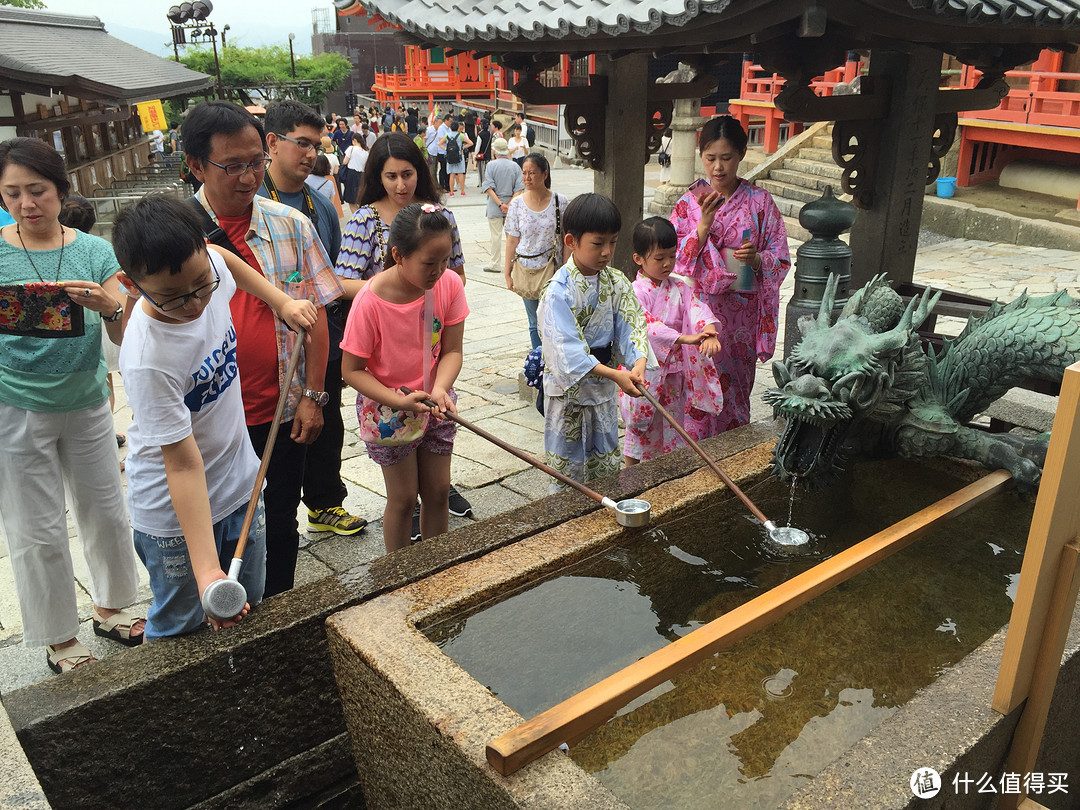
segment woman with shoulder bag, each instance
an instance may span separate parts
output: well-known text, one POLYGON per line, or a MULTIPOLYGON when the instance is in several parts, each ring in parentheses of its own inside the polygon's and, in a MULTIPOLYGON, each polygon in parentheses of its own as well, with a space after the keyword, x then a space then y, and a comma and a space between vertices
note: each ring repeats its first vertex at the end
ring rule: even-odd
POLYGON ((534 349, 541 344, 537 323, 537 310, 542 289, 558 268, 565 262, 566 248, 561 237, 560 212, 568 203, 567 197, 550 191, 550 169, 547 159, 539 153, 531 153, 525 157, 522 167, 523 192, 510 202, 504 225, 507 243, 504 268, 504 277, 508 288, 523 298, 528 320, 531 345, 534 349))

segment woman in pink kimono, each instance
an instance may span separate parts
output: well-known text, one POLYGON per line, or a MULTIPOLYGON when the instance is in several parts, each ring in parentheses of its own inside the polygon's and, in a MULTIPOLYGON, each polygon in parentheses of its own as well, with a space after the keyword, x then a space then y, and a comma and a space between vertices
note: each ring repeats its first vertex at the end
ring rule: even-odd
MULTIPOLYGON (((715 365, 711 360, 720 350, 716 319, 687 281, 671 276, 675 263, 677 236, 671 223, 659 217, 652 217, 637 225, 633 234, 634 261, 639 271, 632 287, 645 312, 649 342, 659 364, 658 368, 645 370, 646 384, 659 401, 696 441, 715 434, 724 399, 715 365)), ((620 406, 625 427, 624 460, 627 466, 668 453, 685 443, 676 431, 646 399, 630 397, 620 392, 620 406)))
POLYGON ((727 115, 707 121, 700 134, 699 147, 708 185, 688 190, 676 204, 671 220, 679 236, 675 273, 694 279, 695 289, 718 319, 722 349, 713 357, 725 395, 717 433, 749 423, 751 390, 754 382, 755 363, 769 360, 775 349, 779 309, 779 289, 791 266, 783 219, 769 193, 737 177, 737 169, 746 152, 747 136, 737 121, 727 115))

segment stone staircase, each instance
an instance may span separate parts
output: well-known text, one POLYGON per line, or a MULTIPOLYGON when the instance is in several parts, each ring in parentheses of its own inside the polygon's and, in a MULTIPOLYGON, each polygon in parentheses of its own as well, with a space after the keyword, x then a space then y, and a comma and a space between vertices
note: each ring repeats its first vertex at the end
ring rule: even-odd
POLYGON ((832 156, 831 124, 809 140, 793 143, 780 149, 776 161, 769 160, 753 173, 753 182, 771 193, 778 208, 783 215, 789 238, 804 241, 810 238, 810 234, 798 223, 798 214, 804 204, 820 198, 826 186, 832 186, 834 195, 843 200, 850 201, 851 195, 842 193, 840 181, 842 169, 834 163, 832 156))

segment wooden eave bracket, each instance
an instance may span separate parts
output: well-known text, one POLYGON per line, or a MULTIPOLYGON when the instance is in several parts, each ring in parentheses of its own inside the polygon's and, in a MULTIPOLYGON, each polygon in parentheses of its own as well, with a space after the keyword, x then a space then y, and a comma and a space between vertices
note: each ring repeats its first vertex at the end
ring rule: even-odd
MULTIPOLYGON (((578 105, 583 104, 604 106, 608 103, 607 77, 600 74, 590 74, 590 85, 582 87, 550 87, 543 85, 534 77, 523 79, 512 87, 510 91, 530 104, 553 105, 578 105)), ((713 92, 719 83, 713 76, 703 75, 690 82, 649 84, 647 91, 647 101, 651 103, 687 98, 704 98, 713 92)))
POLYGON ((791 82, 787 83, 775 99, 775 106, 782 111, 788 121, 803 122, 868 120, 884 118, 887 113, 891 96, 889 81, 881 76, 863 76, 860 94, 853 95, 818 97, 808 85, 796 86, 791 82))
POLYGON ((949 113, 955 113, 971 110, 996 108, 1007 95, 1009 91, 1009 86, 1002 76, 984 76, 975 88, 964 90, 939 90, 936 99, 936 110, 938 114, 949 113))

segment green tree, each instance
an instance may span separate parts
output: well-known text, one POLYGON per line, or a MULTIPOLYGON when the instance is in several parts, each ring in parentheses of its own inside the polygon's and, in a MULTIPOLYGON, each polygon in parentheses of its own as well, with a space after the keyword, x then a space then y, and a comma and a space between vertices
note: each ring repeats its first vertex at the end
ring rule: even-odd
MULTIPOLYGON (((222 83, 227 87, 257 92, 269 100, 290 98, 315 106, 321 105, 328 93, 340 87, 351 70, 351 65, 345 57, 335 53, 295 57, 296 78, 294 82, 288 48, 279 46, 248 48, 230 46, 218 51, 222 83)), ((213 50, 189 47, 181 58, 182 63, 193 70, 215 76, 215 67, 213 50)))
POLYGON ((17 7, 35 9, 44 9, 46 6, 42 0, 0 0, 0 5, 7 5, 17 7))

